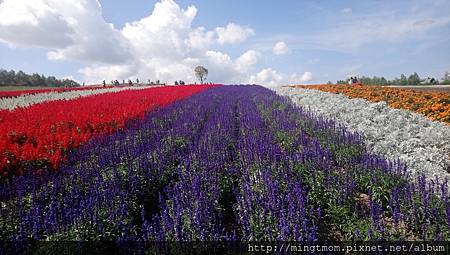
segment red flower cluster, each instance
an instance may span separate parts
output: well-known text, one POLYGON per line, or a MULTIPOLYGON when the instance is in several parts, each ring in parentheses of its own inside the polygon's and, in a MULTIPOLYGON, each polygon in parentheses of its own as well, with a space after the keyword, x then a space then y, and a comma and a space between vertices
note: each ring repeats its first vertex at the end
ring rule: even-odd
POLYGON ((86 86, 86 87, 66 88, 59 88, 39 89, 22 90, 14 91, 1 91, 0 94, 0 98, 15 97, 27 94, 36 94, 41 93, 56 92, 60 93, 61 92, 73 91, 86 90, 93 90, 95 89, 110 88, 114 86, 109 86, 105 87, 101 86, 86 86))
POLYGON ((94 136, 111 133, 124 127, 126 122, 131 119, 143 118, 144 114, 159 106, 163 106, 211 87, 206 85, 198 85, 195 86, 161 87, 138 90, 129 90, 118 92, 101 94, 70 100, 61 100, 42 103, 25 108, 19 108, 12 111, 6 110, 0 110, 0 175, 18 174, 28 162, 36 165, 49 166, 56 169, 69 150, 87 142, 94 136))

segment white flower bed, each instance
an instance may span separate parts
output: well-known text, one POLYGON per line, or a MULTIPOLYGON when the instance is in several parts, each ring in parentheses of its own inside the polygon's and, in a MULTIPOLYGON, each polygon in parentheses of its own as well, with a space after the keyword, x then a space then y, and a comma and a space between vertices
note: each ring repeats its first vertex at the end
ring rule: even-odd
POLYGON ((350 99, 345 96, 311 89, 291 88, 282 87, 274 89, 278 94, 290 97, 294 103, 304 108, 325 116, 333 118, 340 123, 364 136, 368 148, 391 159, 399 158, 406 163, 413 176, 423 172, 428 180, 437 177, 442 180, 450 177, 450 127, 442 123, 431 120, 419 114, 403 110, 390 108, 385 102, 375 103, 362 99, 350 99))
POLYGON ((117 92, 125 90, 140 89, 144 89, 149 87, 122 87, 118 88, 109 88, 101 89, 83 90, 79 90, 63 92, 52 92, 33 94, 27 94, 16 97, 10 98, 0 98, 0 110, 8 109, 13 110, 18 107, 27 107, 34 104, 48 101, 61 100, 68 100, 77 98, 87 96, 105 93, 112 92, 117 92))

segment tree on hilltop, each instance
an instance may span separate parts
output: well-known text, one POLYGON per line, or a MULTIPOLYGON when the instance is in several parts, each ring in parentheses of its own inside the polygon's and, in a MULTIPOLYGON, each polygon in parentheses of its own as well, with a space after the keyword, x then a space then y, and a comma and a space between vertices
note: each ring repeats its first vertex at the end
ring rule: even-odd
POLYGON ((197 77, 200 81, 202 85, 204 81, 205 81, 208 74, 208 69, 206 69, 206 68, 202 66, 198 66, 194 69, 196 77, 197 77))

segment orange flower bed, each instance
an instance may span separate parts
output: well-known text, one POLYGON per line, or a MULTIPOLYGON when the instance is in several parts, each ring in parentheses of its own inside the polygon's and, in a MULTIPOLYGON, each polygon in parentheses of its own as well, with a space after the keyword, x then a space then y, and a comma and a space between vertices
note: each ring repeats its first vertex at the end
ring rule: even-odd
POLYGON ((299 87, 309 89, 317 89, 325 92, 329 92, 339 94, 343 94, 350 98, 362 98, 374 102, 385 101, 391 108, 403 109, 415 112, 424 115, 433 120, 440 121, 450 125, 450 94, 448 93, 429 92, 417 91, 411 89, 393 88, 379 86, 355 85, 311 85, 307 86, 303 85, 297 85, 291 87, 299 87))

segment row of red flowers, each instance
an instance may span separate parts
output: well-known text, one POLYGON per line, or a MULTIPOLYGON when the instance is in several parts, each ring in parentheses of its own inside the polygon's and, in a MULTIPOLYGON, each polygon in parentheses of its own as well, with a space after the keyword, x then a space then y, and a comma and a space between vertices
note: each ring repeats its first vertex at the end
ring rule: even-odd
POLYGON ((28 94, 48 93, 49 92, 58 92, 58 93, 70 91, 89 90, 106 88, 110 88, 114 86, 110 86, 104 87, 102 86, 84 86, 86 87, 66 88, 58 88, 38 89, 21 90, 13 91, 1 91, 0 94, 0 98, 15 97, 28 94))
POLYGON ((69 149, 74 148, 86 142, 95 136, 113 132, 124 127, 128 120, 140 118, 156 107, 160 107, 212 87, 205 85, 191 86, 161 87, 138 90, 129 90, 118 92, 101 94, 70 100, 60 100, 37 104, 26 108, 19 108, 12 111, 6 110, 0 111, 0 174, 4 176, 12 174, 18 174, 24 167, 30 163, 40 166, 50 167, 56 169, 69 149))

